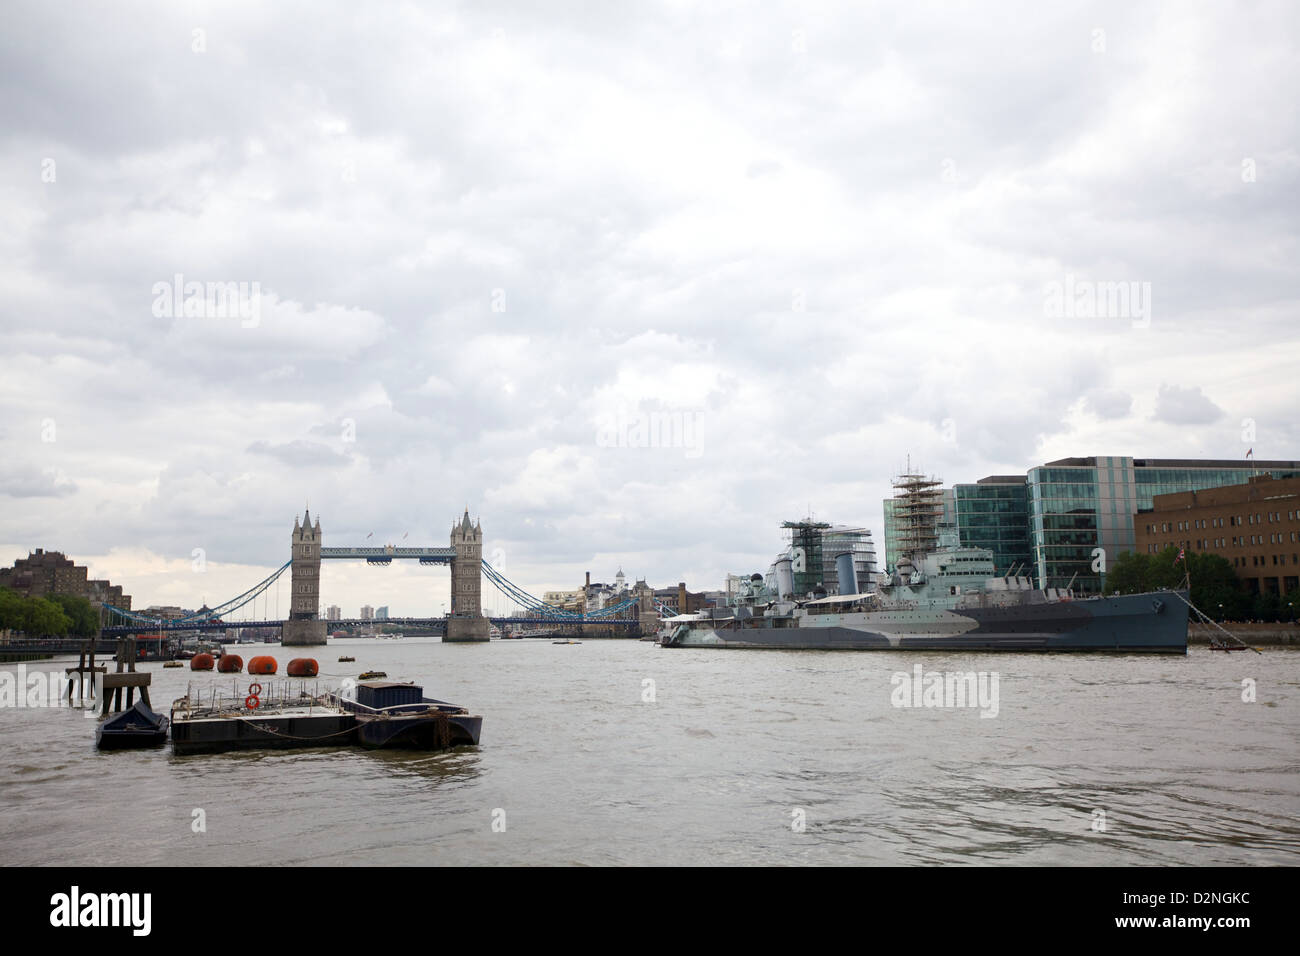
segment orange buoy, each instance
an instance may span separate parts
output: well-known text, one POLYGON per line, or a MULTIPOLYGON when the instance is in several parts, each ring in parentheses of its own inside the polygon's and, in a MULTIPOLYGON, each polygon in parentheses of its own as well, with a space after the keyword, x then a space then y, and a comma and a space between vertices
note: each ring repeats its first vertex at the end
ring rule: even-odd
POLYGON ((318 664, 315 659, 307 658, 297 658, 290 661, 286 668, 286 675, 293 677, 313 677, 317 676, 318 670, 318 664))
POLYGON ((214 663, 214 656, 205 652, 196 654, 191 660, 191 671, 209 671, 213 669, 214 663))
POLYGON ((275 674, 277 670, 277 663, 274 657, 268 656, 255 656, 248 661, 247 672, 250 674, 275 674))
POLYGON ((244 664, 242 656, 233 654, 225 654, 217 661, 217 670, 222 673, 239 673, 242 671, 244 664))

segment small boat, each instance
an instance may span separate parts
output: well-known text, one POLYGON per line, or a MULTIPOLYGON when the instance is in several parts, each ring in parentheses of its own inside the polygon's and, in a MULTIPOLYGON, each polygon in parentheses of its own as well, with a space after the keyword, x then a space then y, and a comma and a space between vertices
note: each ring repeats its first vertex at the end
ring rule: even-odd
POLYGON ((358 680, 362 681, 386 678, 387 676, 386 672, 378 671, 366 671, 359 675, 358 680))
POLYGON ((167 739, 169 720, 166 716, 154 713, 143 701, 139 701, 133 707, 101 724, 97 732, 97 748, 102 749, 129 749, 156 746, 164 743, 167 739))
POLYGON ((185 666, 183 661, 177 660, 171 660, 163 663, 163 668, 182 668, 185 666))
POLYGON ((579 645, 583 642, 579 641, 565 640, 563 641, 552 641, 553 644, 560 645, 579 645))
POLYGON ((1223 651, 1228 652, 1254 649, 1244 644, 1231 645, 1221 641, 1211 640, 1207 649, 1214 651, 1223 651))
POLYGON ((347 656, 340 656, 337 661, 341 663, 348 662, 355 662, 355 657, 347 656))

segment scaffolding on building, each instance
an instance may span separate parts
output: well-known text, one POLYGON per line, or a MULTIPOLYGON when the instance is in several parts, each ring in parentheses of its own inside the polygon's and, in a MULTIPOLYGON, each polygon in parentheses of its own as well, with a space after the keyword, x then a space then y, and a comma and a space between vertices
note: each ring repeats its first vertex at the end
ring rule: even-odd
POLYGON ((900 552, 915 563, 936 549, 938 544, 938 525, 944 513, 942 481, 934 477, 911 472, 898 475, 892 483, 896 493, 894 511, 900 552))

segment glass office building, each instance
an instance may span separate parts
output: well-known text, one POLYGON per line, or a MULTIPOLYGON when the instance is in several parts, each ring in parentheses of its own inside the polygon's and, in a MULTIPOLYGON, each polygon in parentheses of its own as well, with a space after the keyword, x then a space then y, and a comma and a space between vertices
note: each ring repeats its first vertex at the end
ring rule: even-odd
POLYGON ((1098 457, 1061 459, 1030 470, 1027 475, 1030 547, 1040 587, 1073 587, 1080 593, 1100 593, 1106 566, 1124 552, 1135 550, 1134 517, 1139 512, 1153 508, 1153 495, 1213 488, 1245 482, 1251 475, 1268 473, 1277 478, 1300 476, 1300 462, 1173 459, 1136 459, 1124 456, 1098 457))
POLYGON ((960 484, 953 487, 958 537, 962 546, 986 548, 993 552, 995 568, 999 574, 1005 574, 1015 566, 1018 574, 1032 574, 1032 553, 1029 530, 1028 486, 1024 475, 988 476, 973 484, 960 484))
MULTIPOLYGON (((990 549, 1001 574, 1018 562, 1028 562, 1040 587, 1072 587, 1079 593, 1100 593, 1104 583, 1104 571, 1122 552, 1135 550, 1135 515, 1152 509, 1154 495, 1209 489, 1246 482, 1253 475, 1267 474, 1280 479, 1300 476, 1300 461, 1164 459, 1096 456, 1060 459, 1032 469, 1025 475, 1000 475, 944 490, 945 515, 939 529, 941 542, 948 537, 942 532, 954 526, 961 545, 990 549)), ((901 554, 901 525, 894 499, 884 500, 886 567, 892 573, 901 554)))

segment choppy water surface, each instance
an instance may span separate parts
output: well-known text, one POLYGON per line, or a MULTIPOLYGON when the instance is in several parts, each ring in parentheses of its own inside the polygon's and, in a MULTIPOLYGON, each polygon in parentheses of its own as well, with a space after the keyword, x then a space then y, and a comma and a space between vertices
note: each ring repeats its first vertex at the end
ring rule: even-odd
MULTIPOLYGON (((1193 648, 1187 658, 671 650, 640 642, 591 640, 570 647, 532 640, 461 646, 408 639, 339 641, 313 651, 327 680, 374 668, 423 684, 428 695, 459 702, 485 717, 481 747, 439 754, 329 749, 176 757, 169 751, 96 753, 93 722, 74 710, 0 708, 0 863, 13 864, 120 862, 144 864, 954 864, 1297 864, 1300 854, 1300 650, 1226 654, 1193 648), (927 671, 998 671, 999 713, 982 719, 977 709, 895 708, 890 676, 920 663, 927 671), (1258 701, 1242 703, 1242 678, 1256 680, 1258 701), (206 813, 206 834, 191 830, 196 807, 206 813), (1105 832, 1094 831, 1097 810, 1105 810, 1105 832), (340 652, 357 656, 356 664, 335 664, 340 652)), ((153 704, 160 710, 187 687, 231 682, 228 676, 154 668, 153 704)), ((29 671, 62 669, 66 660, 26 665, 29 671)), ((269 648, 283 665, 295 652, 269 648)))

